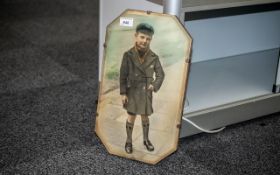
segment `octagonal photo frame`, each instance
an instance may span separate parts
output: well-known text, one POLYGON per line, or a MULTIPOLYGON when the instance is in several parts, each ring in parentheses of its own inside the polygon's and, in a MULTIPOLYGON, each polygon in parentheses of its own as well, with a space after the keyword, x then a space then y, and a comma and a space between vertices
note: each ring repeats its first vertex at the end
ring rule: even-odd
POLYGON ((99 93, 95 124, 95 132, 105 146, 108 152, 111 154, 151 164, 155 164, 174 152, 177 148, 180 128, 190 64, 190 57, 192 41, 191 37, 184 27, 175 16, 165 14, 135 10, 126 10, 111 23, 107 26, 102 69, 101 81, 99 87, 99 93), (140 34, 144 34, 150 41, 142 53, 140 44, 135 44, 140 40, 140 34), (130 120, 132 115, 135 119, 134 124, 130 120), (150 141, 151 145, 146 141, 150 141))

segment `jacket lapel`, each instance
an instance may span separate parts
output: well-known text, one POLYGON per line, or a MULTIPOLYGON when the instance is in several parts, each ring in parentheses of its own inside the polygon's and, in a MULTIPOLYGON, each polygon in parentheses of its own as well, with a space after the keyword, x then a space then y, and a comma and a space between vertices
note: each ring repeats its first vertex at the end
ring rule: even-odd
POLYGON ((150 65, 154 60, 156 57, 154 53, 150 50, 149 50, 145 57, 145 61, 144 62, 141 66, 144 70, 149 66, 150 66, 150 65))
POLYGON ((145 73, 145 69, 153 62, 156 57, 154 53, 150 50, 148 52, 145 56, 145 61, 141 64, 138 58, 138 54, 134 47, 132 48, 131 48, 129 52, 132 56, 132 60, 131 58, 132 62, 136 65, 136 67, 144 73, 145 73))
POLYGON ((138 58, 138 54, 135 50, 134 47, 130 49, 129 52, 130 53, 132 57, 131 58, 132 63, 133 62, 136 67, 144 73, 145 73, 145 71, 142 66, 142 65, 139 60, 138 58))

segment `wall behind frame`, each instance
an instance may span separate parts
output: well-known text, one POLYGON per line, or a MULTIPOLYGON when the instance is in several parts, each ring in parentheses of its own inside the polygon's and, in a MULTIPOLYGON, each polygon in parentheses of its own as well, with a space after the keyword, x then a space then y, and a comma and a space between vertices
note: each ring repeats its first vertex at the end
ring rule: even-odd
POLYGON ((109 23, 110 23, 121 14, 124 10, 129 9, 133 9, 149 11, 158 12, 162 13, 163 9, 164 8, 160 5, 144 0, 99 0, 99 10, 100 8, 99 15, 99 82, 101 79, 101 71, 103 56, 103 45, 105 41, 106 27, 109 23))

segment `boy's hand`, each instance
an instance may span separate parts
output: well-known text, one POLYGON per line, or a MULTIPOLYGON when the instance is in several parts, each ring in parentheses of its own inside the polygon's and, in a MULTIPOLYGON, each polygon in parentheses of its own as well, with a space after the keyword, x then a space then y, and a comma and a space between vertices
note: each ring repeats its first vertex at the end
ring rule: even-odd
POLYGON ((125 104, 128 102, 128 99, 126 95, 122 95, 121 97, 122 99, 122 103, 125 104))
POLYGON ((148 90, 149 90, 153 91, 154 89, 153 85, 151 83, 148 88, 148 90))

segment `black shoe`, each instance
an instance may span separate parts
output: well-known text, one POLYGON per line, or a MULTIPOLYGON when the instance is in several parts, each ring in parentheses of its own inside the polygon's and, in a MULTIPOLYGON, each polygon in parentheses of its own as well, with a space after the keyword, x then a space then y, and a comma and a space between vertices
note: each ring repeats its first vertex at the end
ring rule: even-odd
POLYGON ((154 151, 154 147, 150 141, 151 140, 145 140, 143 143, 146 147, 148 151, 154 151))
POLYGON ((131 154, 133 152, 132 143, 128 143, 128 141, 125 145, 125 151, 129 154, 131 154))

